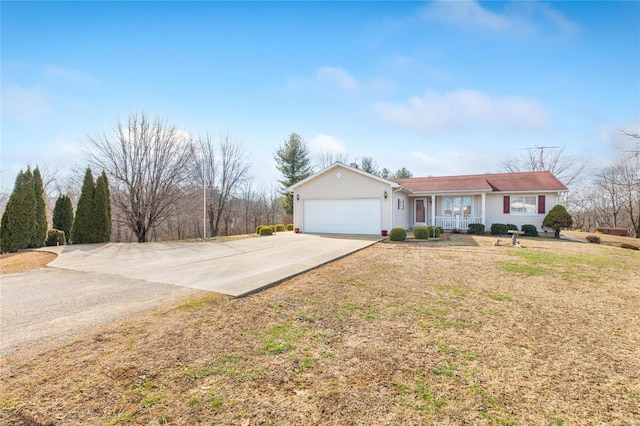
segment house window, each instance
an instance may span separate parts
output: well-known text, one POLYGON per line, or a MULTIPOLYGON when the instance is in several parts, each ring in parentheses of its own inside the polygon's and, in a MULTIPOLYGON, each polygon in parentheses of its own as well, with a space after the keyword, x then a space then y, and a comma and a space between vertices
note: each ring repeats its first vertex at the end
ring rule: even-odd
POLYGON ((472 197, 468 196, 469 197, 443 197, 443 215, 453 217, 467 217, 471 216, 472 202, 472 197))
POLYGON ((536 214, 538 210, 537 205, 538 196, 510 196, 510 214, 536 214))

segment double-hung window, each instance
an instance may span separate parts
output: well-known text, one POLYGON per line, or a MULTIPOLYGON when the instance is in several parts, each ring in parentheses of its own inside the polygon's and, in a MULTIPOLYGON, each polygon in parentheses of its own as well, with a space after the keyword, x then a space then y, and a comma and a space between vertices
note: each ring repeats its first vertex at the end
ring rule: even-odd
POLYGON ((510 196, 510 214, 535 214, 538 212, 537 203, 538 197, 534 195, 535 196, 510 196))

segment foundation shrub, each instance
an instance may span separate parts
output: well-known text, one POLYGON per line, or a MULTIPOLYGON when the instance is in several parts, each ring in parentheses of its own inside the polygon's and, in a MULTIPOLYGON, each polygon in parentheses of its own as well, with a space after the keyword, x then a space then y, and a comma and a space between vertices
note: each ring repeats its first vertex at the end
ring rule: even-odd
POLYGON ((419 227, 414 229, 413 234, 416 239, 423 239, 425 240, 429 238, 429 234, 427 228, 425 227, 419 227))
POLYGON ((522 225, 521 231, 525 233, 523 234, 528 237, 536 237, 539 235, 536 226, 531 224, 525 224, 527 225, 522 225))
POLYGON ((495 223, 491 225, 491 235, 507 235, 508 233, 508 229, 507 225, 498 223, 495 223))
POLYGON ((470 224, 467 233, 469 234, 480 235, 484 234, 485 230, 485 225, 483 224, 470 224))
POLYGON ((427 227, 426 227, 428 234, 429 237, 438 238, 439 238, 442 232, 442 228, 440 227, 436 227, 435 230, 435 236, 434 234, 434 230, 433 226, 429 226, 427 227))
POLYGON ((507 231, 513 230, 514 231, 518 231, 518 229, 517 225, 513 224, 507 224, 506 227, 507 227, 507 231))
POLYGON ((276 232, 284 232, 285 230, 285 225, 283 224, 277 224, 276 227, 276 232))
POLYGON ((293 231, 294 227, 295 226, 291 223, 288 223, 286 226, 286 231, 293 231))
POLYGON ((268 236, 273 235, 274 231, 273 230, 274 227, 270 226, 262 226, 259 232, 260 237, 261 236, 268 236))
POLYGON ((391 229, 389 238, 393 241, 402 241, 406 240, 406 231, 404 228, 398 227, 399 228, 395 228, 391 229))

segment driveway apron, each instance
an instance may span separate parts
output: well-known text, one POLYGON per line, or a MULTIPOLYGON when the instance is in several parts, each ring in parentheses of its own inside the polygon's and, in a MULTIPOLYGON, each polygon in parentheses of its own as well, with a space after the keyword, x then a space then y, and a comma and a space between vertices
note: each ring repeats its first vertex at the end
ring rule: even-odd
POLYGON ((243 239, 224 242, 182 242, 137 244, 129 243, 114 243, 95 245, 74 245, 58 248, 59 257, 47 266, 58 268, 115 275, 128 278, 175 285, 214 292, 237 297, 255 292, 303 272, 371 245, 381 239, 374 236, 361 236, 306 234, 297 234, 287 232, 269 236, 243 239))

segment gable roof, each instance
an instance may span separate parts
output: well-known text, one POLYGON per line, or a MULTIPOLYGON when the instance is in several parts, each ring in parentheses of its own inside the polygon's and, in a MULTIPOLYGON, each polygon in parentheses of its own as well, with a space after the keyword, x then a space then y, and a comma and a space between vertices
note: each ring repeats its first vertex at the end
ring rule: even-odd
POLYGON ((382 178, 364 171, 358 168, 349 166, 343 163, 337 161, 330 166, 317 172, 289 187, 287 189, 288 192, 292 192, 296 188, 314 179, 319 176, 332 170, 336 168, 343 168, 355 172, 364 176, 380 182, 386 183, 392 187, 396 188, 400 187, 400 184, 393 181, 382 178))
POLYGON ((414 192, 463 192, 472 191, 497 192, 563 191, 567 191, 567 187, 548 171, 537 172, 504 173, 494 174, 470 175, 435 177, 427 177, 396 179, 391 180, 414 192))

